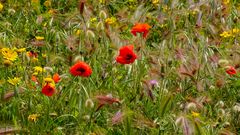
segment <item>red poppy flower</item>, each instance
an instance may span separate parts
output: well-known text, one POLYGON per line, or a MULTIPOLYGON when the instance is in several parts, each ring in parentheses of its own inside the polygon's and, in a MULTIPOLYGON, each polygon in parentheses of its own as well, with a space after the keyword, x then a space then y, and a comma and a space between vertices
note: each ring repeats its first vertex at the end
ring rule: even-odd
POLYGON ((70 72, 73 76, 77 76, 88 77, 91 75, 92 71, 91 67, 87 64, 84 62, 78 61, 80 62, 78 62, 75 64, 70 68, 70 72))
POLYGON ((30 51, 27 53, 29 57, 35 57, 35 59, 38 55, 37 52, 31 51, 30 51))
POLYGON ((61 79, 58 73, 56 73, 53 75, 53 79, 55 83, 58 83, 60 80, 61 79))
POLYGON ((116 59, 116 61, 121 64, 129 64, 134 62, 137 57, 137 56, 133 51, 133 45, 127 45, 129 46, 124 46, 120 48, 119 52, 121 53, 119 55, 116 59))
POLYGON ((145 39, 149 31, 149 29, 152 27, 150 26, 146 23, 138 23, 136 24, 135 24, 131 30, 131 32, 135 37, 137 34, 138 33, 143 33, 143 36, 145 39))
POLYGON ((55 92, 55 88, 49 84, 46 84, 42 89, 42 93, 47 96, 52 96, 55 92))
POLYGON ((227 70, 226 71, 227 74, 232 75, 236 74, 237 73, 236 69, 232 66, 229 66, 227 70))

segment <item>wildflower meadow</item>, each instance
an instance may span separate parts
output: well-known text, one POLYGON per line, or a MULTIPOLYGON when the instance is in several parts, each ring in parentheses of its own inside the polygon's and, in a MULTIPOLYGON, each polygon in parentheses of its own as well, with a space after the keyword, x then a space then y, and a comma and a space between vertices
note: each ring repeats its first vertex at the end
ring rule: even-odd
POLYGON ((240 0, 234 0, 0 0, 0 134, 63 135, 208 135, 240 135, 240 0))

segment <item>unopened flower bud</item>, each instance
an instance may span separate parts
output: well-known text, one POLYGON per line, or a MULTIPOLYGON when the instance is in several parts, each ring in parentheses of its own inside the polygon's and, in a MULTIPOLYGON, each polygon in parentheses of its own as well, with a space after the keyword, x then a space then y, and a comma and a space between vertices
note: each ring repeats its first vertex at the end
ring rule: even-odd
POLYGON ((192 103, 188 103, 186 107, 186 109, 190 111, 195 110, 197 109, 195 108, 197 108, 195 103, 191 102, 192 103))
POLYGON ((228 65, 229 63, 229 61, 224 59, 220 59, 218 62, 219 66, 224 67, 228 65))
POLYGON ((90 118, 90 116, 88 115, 86 115, 84 116, 83 117, 84 120, 89 120, 90 118))
POLYGON ((239 114, 240 110, 240 105, 235 105, 233 108, 234 113, 235 112, 238 112, 239 114))
POLYGON ((225 114, 225 110, 223 109, 219 109, 218 112, 219 117, 220 116, 224 116, 225 114))
POLYGON ((8 9, 8 13, 12 15, 15 14, 16 11, 13 9, 8 9))
POLYGON ((176 119, 175 124, 179 127, 181 127, 184 119, 186 119, 182 116, 180 116, 180 117, 176 119))
POLYGON ((92 99, 87 99, 85 103, 85 106, 88 108, 93 108, 94 107, 94 103, 93 103, 92 99))
POLYGON ((224 106, 224 102, 223 101, 219 101, 217 104, 217 106, 219 106, 221 108, 225 107, 224 106))

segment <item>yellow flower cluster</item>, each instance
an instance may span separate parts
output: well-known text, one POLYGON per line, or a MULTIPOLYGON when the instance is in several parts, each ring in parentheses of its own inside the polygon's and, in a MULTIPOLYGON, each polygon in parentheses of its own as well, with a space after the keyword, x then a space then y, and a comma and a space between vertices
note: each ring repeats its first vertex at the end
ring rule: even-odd
POLYGON ((92 22, 92 23, 97 21, 97 18, 95 17, 93 18, 92 19, 91 17, 90 22, 92 22))
POLYGON ((116 18, 114 17, 109 17, 111 18, 107 18, 105 21, 105 23, 106 23, 110 25, 116 23, 116 18))
POLYGON ((192 110, 191 115, 194 117, 199 117, 200 115, 201 114, 193 111, 192 110))
POLYGON ((43 68, 39 66, 35 66, 34 68, 34 72, 33 75, 38 75, 40 73, 45 72, 44 68, 43 68))
POLYGON ((234 37, 238 34, 240 33, 240 29, 236 28, 233 29, 228 31, 225 31, 220 34, 220 36, 226 38, 230 37, 234 37))
POLYGON ((229 4, 230 0, 222 0, 222 3, 226 5, 229 4))
POLYGON ((36 122, 38 117, 41 115, 38 114, 32 114, 28 116, 28 120, 34 122, 36 122))

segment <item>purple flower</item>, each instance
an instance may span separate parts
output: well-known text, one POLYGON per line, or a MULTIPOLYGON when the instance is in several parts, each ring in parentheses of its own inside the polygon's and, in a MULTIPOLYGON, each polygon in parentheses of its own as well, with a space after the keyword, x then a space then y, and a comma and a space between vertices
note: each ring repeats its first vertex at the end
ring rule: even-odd
POLYGON ((158 83, 158 81, 156 80, 150 80, 149 83, 153 86, 157 85, 158 83))

